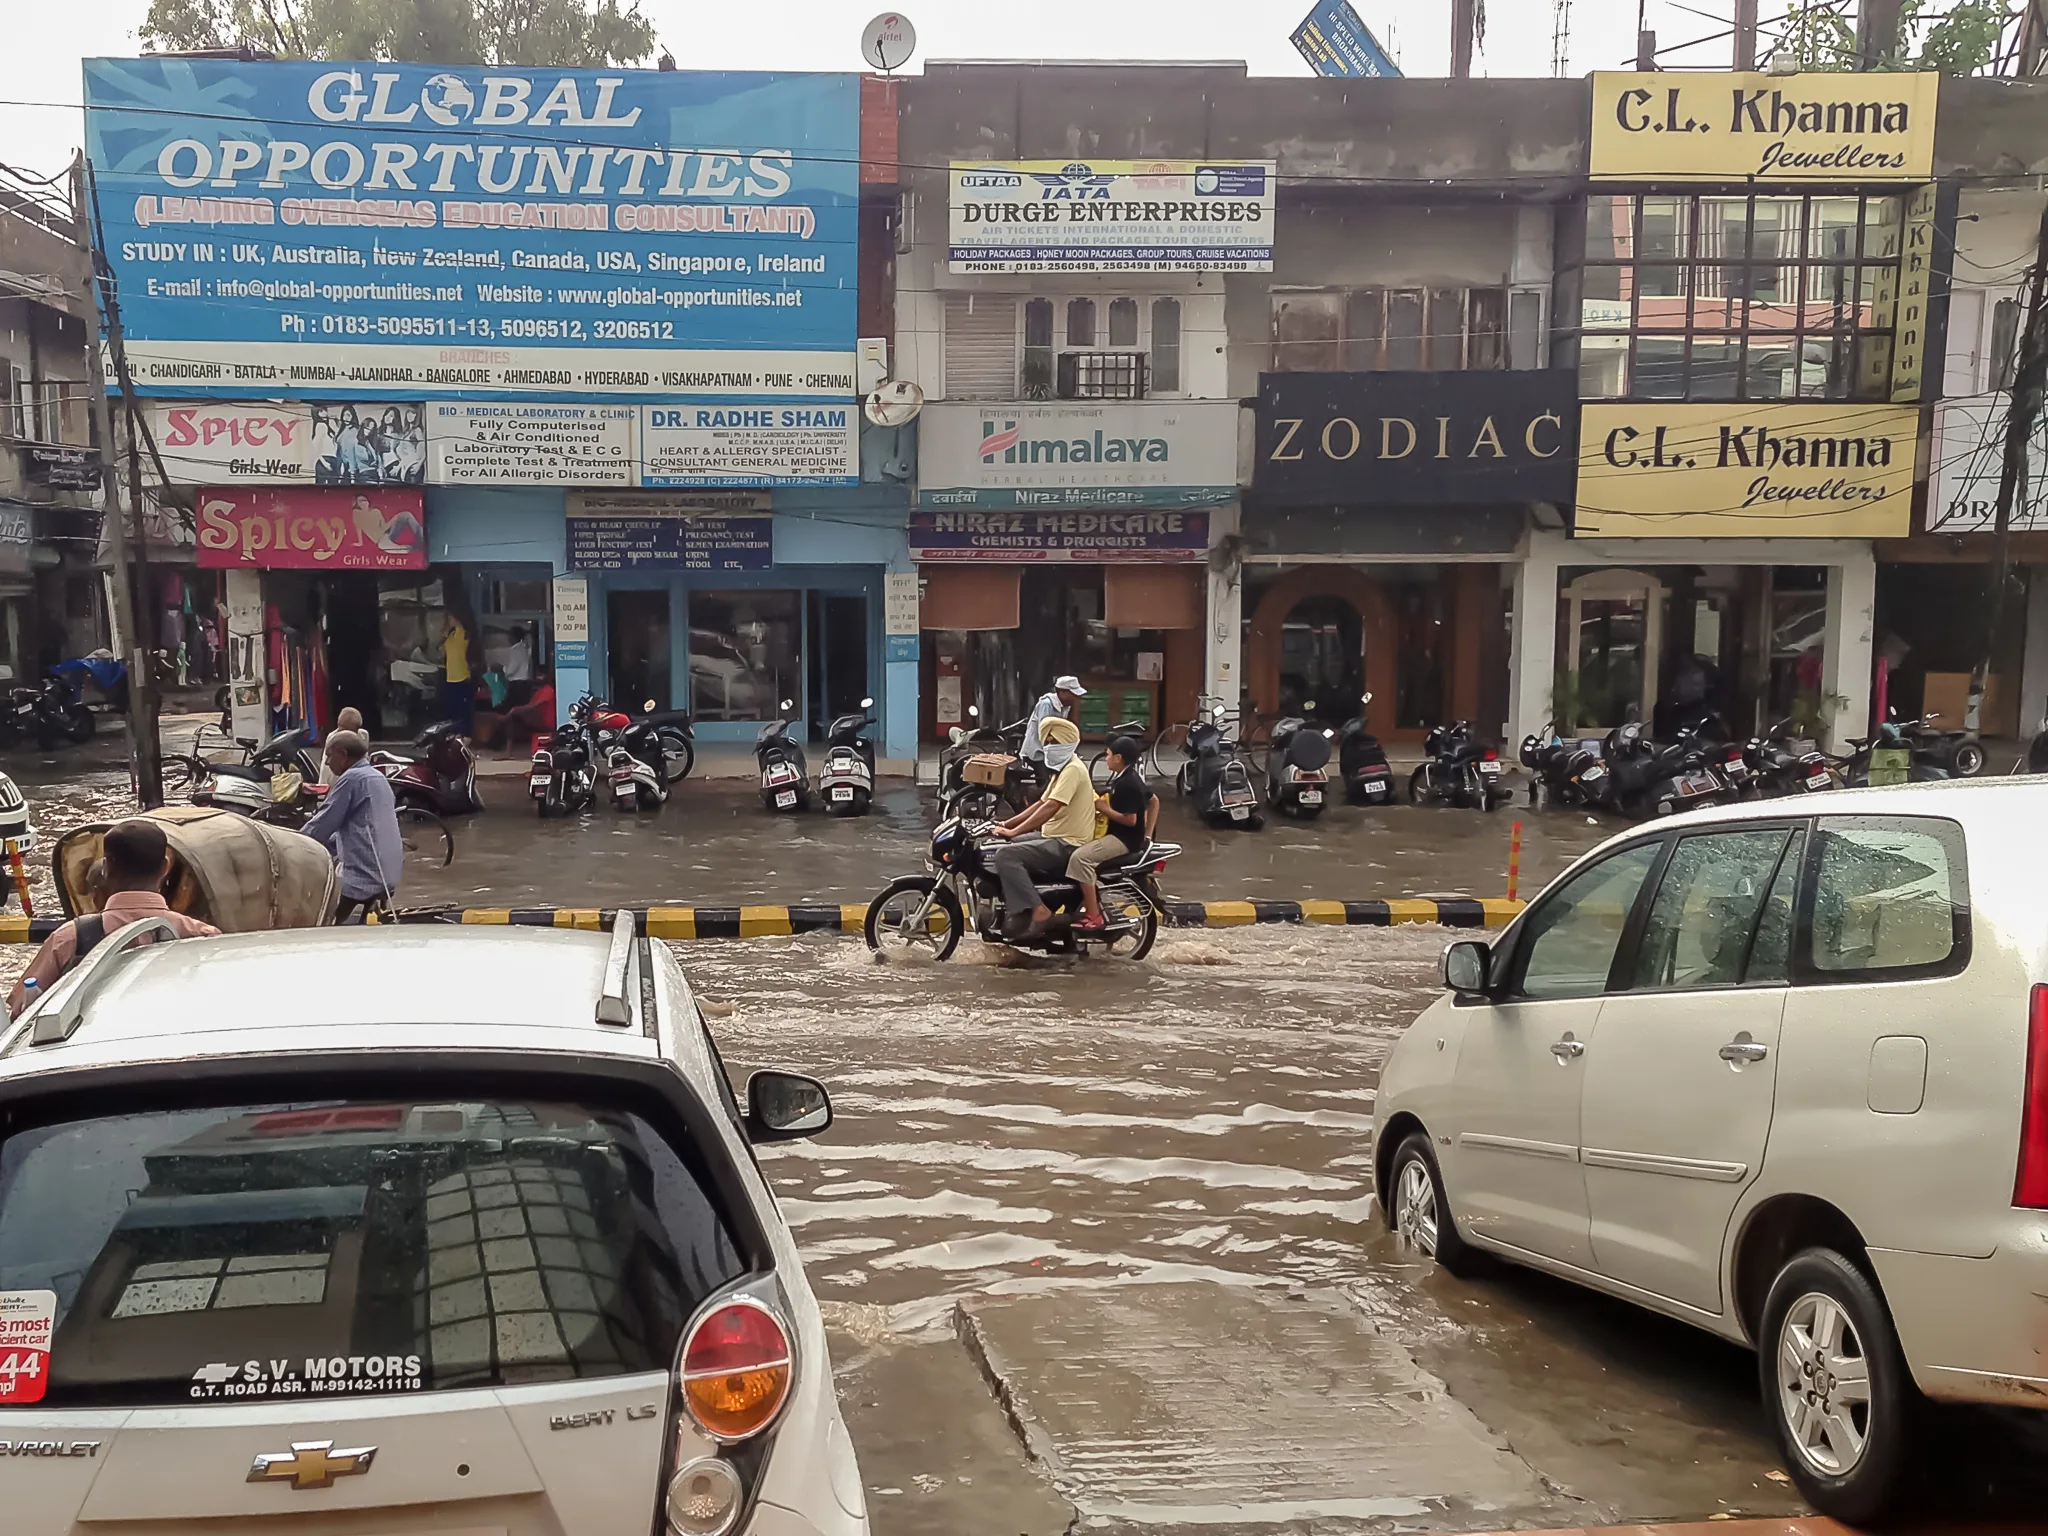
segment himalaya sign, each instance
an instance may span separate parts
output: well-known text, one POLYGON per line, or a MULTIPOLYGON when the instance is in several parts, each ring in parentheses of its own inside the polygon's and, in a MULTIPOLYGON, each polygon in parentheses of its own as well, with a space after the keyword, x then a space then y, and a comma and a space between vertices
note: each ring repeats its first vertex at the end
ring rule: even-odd
POLYGON ((1229 501, 1236 495, 1237 404, 1233 401, 1121 401, 981 405, 934 402, 920 417, 919 506, 1011 509, 1204 506, 1229 501))
POLYGON ((1170 457, 1170 446, 1166 438, 1106 437, 1099 427, 1090 437, 1027 437, 1015 419, 999 422, 985 418, 982 423, 981 457, 984 464, 993 464, 999 459, 1006 464, 1064 463, 1166 463, 1170 457))

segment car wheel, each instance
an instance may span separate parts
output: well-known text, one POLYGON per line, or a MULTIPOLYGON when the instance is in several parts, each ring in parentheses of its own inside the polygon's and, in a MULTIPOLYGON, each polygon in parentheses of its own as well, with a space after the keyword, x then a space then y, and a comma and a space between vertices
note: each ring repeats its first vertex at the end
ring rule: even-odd
POLYGON ((1761 1386, 1786 1465, 1799 1491, 1816 1509, 1848 1524, 1862 1524, 1896 1510, 1905 1490, 1920 1402, 1907 1370, 1887 1308, 1869 1277, 1839 1252, 1811 1248, 1795 1256, 1780 1271, 1769 1292, 1758 1337, 1761 1386))
POLYGON ((1458 1232, 1444 1191, 1440 1172, 1427 1135, 1417 1130, 1398 1146, 1389 1179, 1387 1204, 1383 1214, 1390 1229, 1404 1245, 1430 1259, 1453 1275, 1470 1274, 1477 1266, 1478 1255, 1458 1232))

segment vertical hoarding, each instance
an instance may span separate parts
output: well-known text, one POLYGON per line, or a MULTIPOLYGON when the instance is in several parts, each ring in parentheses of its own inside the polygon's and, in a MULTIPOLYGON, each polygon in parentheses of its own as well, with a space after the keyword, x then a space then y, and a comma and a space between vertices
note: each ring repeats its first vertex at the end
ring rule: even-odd
POLYGON ((859 138, 856 76, 549 70, 152 57, 86 61, 87 137, 136 380, 144 394, 222 399, 305 397, 809 405, 853 399, 859 138))

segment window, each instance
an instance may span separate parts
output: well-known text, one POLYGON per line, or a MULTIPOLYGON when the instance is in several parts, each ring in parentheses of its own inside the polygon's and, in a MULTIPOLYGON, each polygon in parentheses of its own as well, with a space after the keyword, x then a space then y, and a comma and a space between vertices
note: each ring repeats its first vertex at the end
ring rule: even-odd
POLYGON ((1621 937, 1643 882, 1662 848, 1652 841, 1624 849, 1574 877, 1564 887, 1543 899, 1529 914, 1521 946, 1519 995, 1534 1000, 1593 996, 1605 991, 1621 937))
POLYGON ((57 1293, 57 1322, 44 1406, 65 1407, 369 1395, 611 1376, 668 1369, 691 1312, 744 1268, 685 1139, 673 1144, 646 1120, 598 1104, 481 1097, 472 1092, 442 1100, 335 1099, 117 1114, 22 1130, 0 1147, 0 1287, 57 1293))
POLYGON ((779 717, 781 700, 802 698, 800 593, 790 590, 698 591, 689 593, 691 706, 699 721, 769 721, 779 717))
POLYGON ((1818 980, 1895 979, 1957 968, 1968 959, 1967 883, 1961 829, 1954 823, 1928 818, 1832 818, 1822 822, 1818 833, 1809 959, 1818 980))
POLYGON ((1659 195, 1589 197, 1579 334, 1582 395, 1586 398, 1697 399, 1886 399, 1900 251, 1900 202, 1895 196, 1659 195))
POLYGON ((1510 365, 1510 311, 1524 338, 1514 366, 1540 367, 1541 295, 1529 290, 1440 288, 1421 289, 1364 288, 1336 290, 1274 290, 1271 297, 1273 371, 1365 371, 1498 369, 1510 365))
POLYGON ((1095 317, 1095 303, 1092 299, 1078 298, 1068 301, 1066 308, 1065 342, 1068 347, 1093 347, 1095 343, 1096 322, 1095 317))
POLYGON ((1788 980, 1789 976, 1796 894, 1805 853, 1806 834, 1803 828, 1794 831, 1791 844, 1781 859, 1757 927, 1744 979, 1751 984, 1788 980))
POLYGON ((1155 393, 1174 394, 1180 392, 1181 308, 1179 300, 1171 298, 1155 299, 1151 306, 1152 343, 1151 354, 1151 387, 1155 393))
POLYGON ((1678 843, 1660 881, 1636 955, 1633 986, 1639 989, 1685 989, 1732 986, 1743 983, 1754 937, 1789 837, 1784 828, 1689 836, 1678 843))
POLYGON ((1118 298, 1111 301, 1108 307, 1108 345, 1112 348, 1135 348, 1138 344, 1138 305, 1134 298, 1118 298))
POLYGON ((2013 383, 2021 309, 2020 301, 2014 298, 1998 300, 1994 307, 1991 335, 1991 388, 2010 389, 2013 383))
POLYGON ((1029 400, 1052 399, 1054 383, 1053 304, 1047 299, 1031 299, 1025 304, 1023 318, 1022 397, 1029 400))

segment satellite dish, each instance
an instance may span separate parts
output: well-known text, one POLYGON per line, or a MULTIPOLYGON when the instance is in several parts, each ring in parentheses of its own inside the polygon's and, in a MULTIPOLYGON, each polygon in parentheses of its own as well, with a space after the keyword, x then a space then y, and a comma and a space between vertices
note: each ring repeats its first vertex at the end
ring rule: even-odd
POLYGON ((870 422, 879 427, 897 428, 906 425, 918 416, 924 402, 923 392, 917 384, 906 380, 894 380, 883 384, 867 396, 864 403, 865 415, 870 422))
POLYGON ((908 61, 914 52, 916 44, 916 32, 908 18, 896 13, 885 13, 875 17, 865 28, 862 37, 863 56, 873 68, 885 72, 894 71, 908 61))

